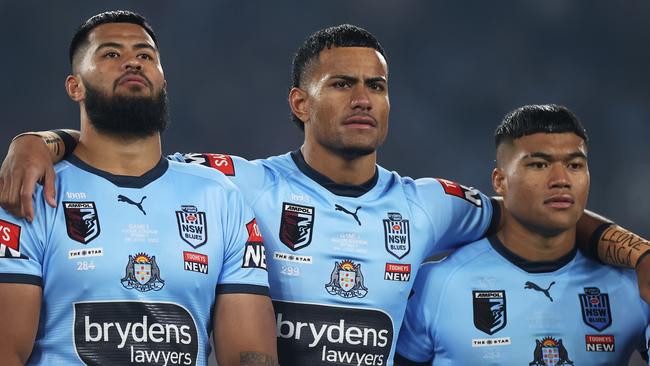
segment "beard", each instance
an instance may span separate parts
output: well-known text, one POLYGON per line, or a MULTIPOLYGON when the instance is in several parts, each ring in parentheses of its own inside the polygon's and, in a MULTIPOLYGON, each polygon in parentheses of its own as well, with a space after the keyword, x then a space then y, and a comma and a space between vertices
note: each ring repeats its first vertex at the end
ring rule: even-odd
POLYGON ((139 138, 148 137, 154 134, 163 132, 168 124, 167 92, 163 89, 157 94, 150 97, 128 96, 108 96, 85 82, 86 88, 85 109, 92 126, 99 132, 127 138, 139 138))

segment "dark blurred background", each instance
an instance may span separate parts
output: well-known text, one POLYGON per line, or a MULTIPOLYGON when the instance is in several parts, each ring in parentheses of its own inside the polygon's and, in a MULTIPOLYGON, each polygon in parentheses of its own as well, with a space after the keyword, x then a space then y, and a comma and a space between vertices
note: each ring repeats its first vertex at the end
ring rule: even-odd
POLYGON ((589 207, 650 238, 650 164, 649 127, 650 113, 650 2, 638 0, 619 2, 602 0, 436 1, 339 0, 319 1, 74 1, 0 0, 1 81, 0 150, 6 151, 10 138, 21 131, 78 127, 78 107, 67 98, 62 84, 69 70, 67 58, 68 43, 77 26, 88 17, 105 10, 130 9, 145 14, 158 34, 171 104, 172 125, 164 136, 165 151, 210 151, 257 158, 291 151, 301 145, 302 133, 290 123, 286 100, 292 54, 305 37, 319 28, 349 22, 367 28, 378 37, 387 51, 392 109, 389 138, 378 154, 381 165, 404 175, 444 177, 491 192, 490 175, 493 165, 493 130, 505 113, 526 103, 556 103, 566 105, 582 119, 590 135, 590 163, 592 182, 589 207))

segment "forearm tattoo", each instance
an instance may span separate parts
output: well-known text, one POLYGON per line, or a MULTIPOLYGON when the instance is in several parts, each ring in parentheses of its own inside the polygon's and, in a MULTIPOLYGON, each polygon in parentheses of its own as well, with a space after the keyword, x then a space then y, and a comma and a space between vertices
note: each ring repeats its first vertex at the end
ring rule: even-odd
POLYGON ((240 352, 240 366, 277 366, 279 365, 275 359, 268 355, 264 353, 258 352, 240 352))
POLYGON ((639 236, 631 232, 616 225, 613 225, 606 229, 601 238, 601 244, 600 248, 601 256, 606 263, 631 268, 635 268, 638 261, 644 254, 650 250, 650 242, 639 236))

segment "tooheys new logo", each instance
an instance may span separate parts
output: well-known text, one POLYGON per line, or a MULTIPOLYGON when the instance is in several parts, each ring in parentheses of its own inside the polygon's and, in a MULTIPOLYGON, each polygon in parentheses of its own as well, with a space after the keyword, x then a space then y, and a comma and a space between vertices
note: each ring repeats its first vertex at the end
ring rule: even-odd
POLYGON ((198 342, 197 327, 190 313, 181 306, 171 303, 149 303, 125 301, 118 302, 82 302, 74 304, 74 339, 76 351, 81 361, 88 365, 193 365, 197 364, 198 342))
POLYGON ((377 310, 340 307, 279 301, 273 301, 276 317, 276 330, 278 345, 279 363, 284 366, 325 365, 353 365, 357 366, 370 365, 382 366, 387 364, 394 335, 392 321, 388 314, 377 310))

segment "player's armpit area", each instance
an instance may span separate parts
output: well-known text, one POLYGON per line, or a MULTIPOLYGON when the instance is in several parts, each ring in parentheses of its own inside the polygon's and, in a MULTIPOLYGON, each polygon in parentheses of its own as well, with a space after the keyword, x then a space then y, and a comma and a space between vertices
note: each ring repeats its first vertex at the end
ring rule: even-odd
POLYGON ((219 366, 277 365, 277 357, 275 329, 275 318, 271 301, 268 296, 242 293, 227 293, 218 295, 214 313, 214 334, 215 352, 219 366))
POLYGON ((42 294, 42 290, 40 286, 24 284, 4 283, 0 283, 0 339, 2 339, 0 346, 1 364, 7 366, 20 365, 24 365, 31 354, 38 327, 42 294))

